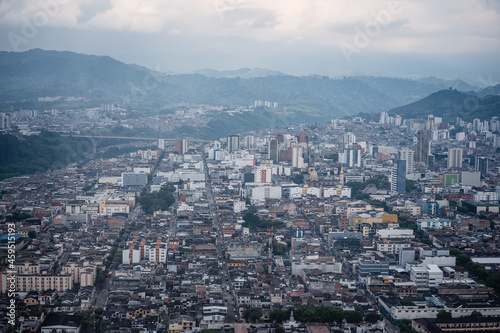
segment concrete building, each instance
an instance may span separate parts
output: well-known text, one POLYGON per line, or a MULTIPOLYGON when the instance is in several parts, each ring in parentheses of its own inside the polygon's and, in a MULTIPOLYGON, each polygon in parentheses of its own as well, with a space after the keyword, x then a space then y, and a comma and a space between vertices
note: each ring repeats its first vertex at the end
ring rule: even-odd
POLYGON ((448 153, 448 158, 447 165, 448 169, 453 168, 462 168, 462 158, 463 152, 462 148, 449 148, 448 153))

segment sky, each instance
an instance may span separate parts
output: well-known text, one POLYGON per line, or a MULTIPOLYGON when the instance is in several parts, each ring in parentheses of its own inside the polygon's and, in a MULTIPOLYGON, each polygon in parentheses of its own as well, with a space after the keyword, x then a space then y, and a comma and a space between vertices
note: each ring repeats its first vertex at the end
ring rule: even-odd
POLYGON ((109 56, 126 63, 133 63, 165 72, 185 73, 204 68, 224 70, 246 67, 271 69, 294 75, 316 74, 337 77, 348 75, 378 75, 416 77, 433 75, 446 78, 467 78, 485 86, 500 81, 500 0, 422 0, 400 1, 370 0, 0 0, 0 51, 24 51, 35 48, 109 56))

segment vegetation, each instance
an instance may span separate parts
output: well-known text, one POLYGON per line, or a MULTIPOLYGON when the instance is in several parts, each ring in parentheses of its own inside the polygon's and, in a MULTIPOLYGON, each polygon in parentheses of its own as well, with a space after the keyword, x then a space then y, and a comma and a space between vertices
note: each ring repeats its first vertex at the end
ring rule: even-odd
POLYGON ((303 184, 304 180, 304 175, 300 174, 295 175, 292 179, 292 181, 296 184, 303 184))
POLYGON ((300 307, 295 309, 291 308, 284 310, 272 310, 269 315, 271 321, 280 323, 290 318, 291 311, 294 311, 294 318, 299 321, 308 322, 341 323, 345 318, 348 323, 359 323, 364 319, 359 311, 344 311, 343 309, 321 306, 312 308, 300 307))
POLYGON ((500 294, 500 272, 488 273, 483 265, 478 263, 473 262, 469 256, 465 254, 461 254, 459 250, 455 248, 450 248, 450 255, 456 256, 456 264, 468 270, 469 274, 477 278, 479 282, 483 283, 487 286, 493 288, 497 294, 500 294))
POLYGON ((415 306, 415 303, 413 301, 405 299, 402 299, 400 302, 401 305, 404 306, 415 306))
POLYGON ((287 246, 281 243, 279 243, 273 240, 272 244, 273 248, 273 254, 276 255, 286 255, 287 250, 287 246))
POLYGON ((416 331, 412 329, 411 322, 411 320, 407 319, 403 319, 401 323, 399 324, 399 328, 401 333, 417 333, 416 331))
POLYGON ((382 320, 382 318, 379 314, 375 313, 370 313, 366 315, 364 319, 365 322, 368 322, 373 323, 382 320))
POLYGON ((281 228, 283 225, 283 223, 278 221, 271 221, 262 219, 256 215, 255 214, 254 212, 248 211, 244 214, 243 219, 245 221, 243 224, 244 227, 248 227, 249 229, 254 230, 258 228, 265 229, 273 227, 274 228, 281 228))
POLYGON ((152 214, 156 211, 162 210, 166 210, 176 201, 173 194, 175 191, 175 187, 171 185, 163 185, 158 192, 154 192, 148 193, 146 188, 143 190, 138 200, 138 202, 147 214, 152 214))
POLYGON ((61 168, 68 164, 81 162, 87 154, 92 153, 92 147, 89 141, 84 139, 68 138, 64 138, 55 133, 49 132, 43 132, 38 135, 27 136, 20 138, 14 135, 0 134, 0 180, 11 177, 61 168))
POLYGON ((389 114, 398 114, 406 118, 421 118, 427 115, 432 114, 436 116, 442 117, 447 120, 451 120, 460 117, 467 121, 472 121, 474 118, 489 119, 497 114, 500 107, 500 96, 495 96, 491 95, 483 97, 457 91, 457 90, 448 89, 436 92, 416 102, 391 110, 389 114))
POLYGON ((255 323, 256 322, 262 317, 262 312, 260 309, 256 308, 249 308, 244 311, 243 316, 245 320, 255 323))
POLYGON ((443 309, 444 310, 440 310, 437 314, 436 317, 439 318, 452 318, 452 316, 451 312, 447 311, 443 309))

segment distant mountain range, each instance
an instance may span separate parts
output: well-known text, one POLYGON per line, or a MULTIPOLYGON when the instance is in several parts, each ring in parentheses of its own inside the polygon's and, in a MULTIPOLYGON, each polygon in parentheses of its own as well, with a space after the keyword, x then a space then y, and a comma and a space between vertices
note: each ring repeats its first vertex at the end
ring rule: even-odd
POLYGON ((285 76, 286 74, 281 72, 258 68, 243 68, 235 70, 226 70, 220 71, 212 69, 201 69, 192 73, 195 74, 200 74, 212 78, 232 78, 236 77, 245 78, 250 78, 272 76, 285 76))
MULTIPOLYGON (((258 68, 223 71, 204 69, 191 74, 171 74, 161 73, 136 65, 128 65, 106 56, 85 55, 69 52, 49 51, 35 49, 25 52, 0 52, 0 111, 8 111, 15 107, 47 108, 47 103, 37 103, 38 97, 61 96, 87 97, 95 105, 102 103, 124 103, 136 109, 154 113, 174 104, 184 102, 228 106, 244 106, 253 105, 255 100, 278 102, 279 108, 266 110, 260 114, 259 125, 309 123, 328 120, 354 114, 375 112, 384 109, 399 113, 405 117, 419 117, 430 113, 447 117, 456 117, 453 112, 456 106, 469 102, 468 98, 474 98, 474 108, 463 107, 459 113, 467 120, 469 109, 475 113, 470 117, 488 117, 498 110, 498 98, 499 86, 482 89, 460 80, 444 80, 432 77, 415 80, 399 78, 362 76, 336 79, 315 75, 298 77, 258 68)), ((214 119, 223 128, 226 118, 242 126, 253 125, 255 119, 237 114, 230 117, 214 119)))

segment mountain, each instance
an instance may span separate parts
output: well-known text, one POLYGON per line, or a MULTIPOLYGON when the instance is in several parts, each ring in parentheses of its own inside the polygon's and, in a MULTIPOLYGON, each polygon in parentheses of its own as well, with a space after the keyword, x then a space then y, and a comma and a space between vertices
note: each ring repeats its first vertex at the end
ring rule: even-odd
POLYGON ((500 108, 500 95, 487 95, 484 97, 480 97, 472 93, 465 93, 452 89, 447 89, 436 92, 416 102, 390 110, 389 114, 393 115, 398 114, 405 118, 423 118, 430 114, 435 116, 442 117, 447 121, 452 121, 459 117, 467 121, 471 121, 475 118, 485 119, 489 119, 494 116, 498 116, 500 108))
POLYGON ((232 78, 236 77, 247 78, 261 77, 272 76, 282 76, 287 75, 281 72, 258 68, 243 68, 235 70, 226 70, 220 71, 212 69, 203 69, 195 71, 193 74, 200 74, 212 78, 232 78))
MULTIPOLYGON (((221 135, 235 127, 255 130, 274 125, 279 126, 290 124, 319 122, 355 114, 375 112, 384 109, 393 109, 416 102, 444 88, 462 88, 480 93, 478 88, 461 81, 448 81, 432 77, 418 80, 398 78, 368 76, 335 78, 313 75, 299 77, 257 68, 245 68, 229 71, 201 70, 196 73, 175 75, 157 72, 138 65, 129 65, 109 57, 34 49, 26 52, 0 52, 0 112, 7 112, 21 108, 45 109, 58 106, 57 103, 38 102, 38 98, 47 96, 86 97, 89 102, 81 103, 80 107, 95 107, 102 103, 120 103, 132 109, 153 114, 168 112, 169 106, 180 103, 208 104, 228 107, 253 105, 256 100, 278 102, 279 108, 261 108, 250 114, 213 114, 204 137, 220 134, 212 129, 222 130, 221 135)), ((193 128, 187 127, 184 132, 190 132, 193 128)))
POLYGON ((477 96, 484 97, 490 95, 500 95, 500 84, 498 84, 494 86, 490 86, 483 89, 476 94, 477 96))

